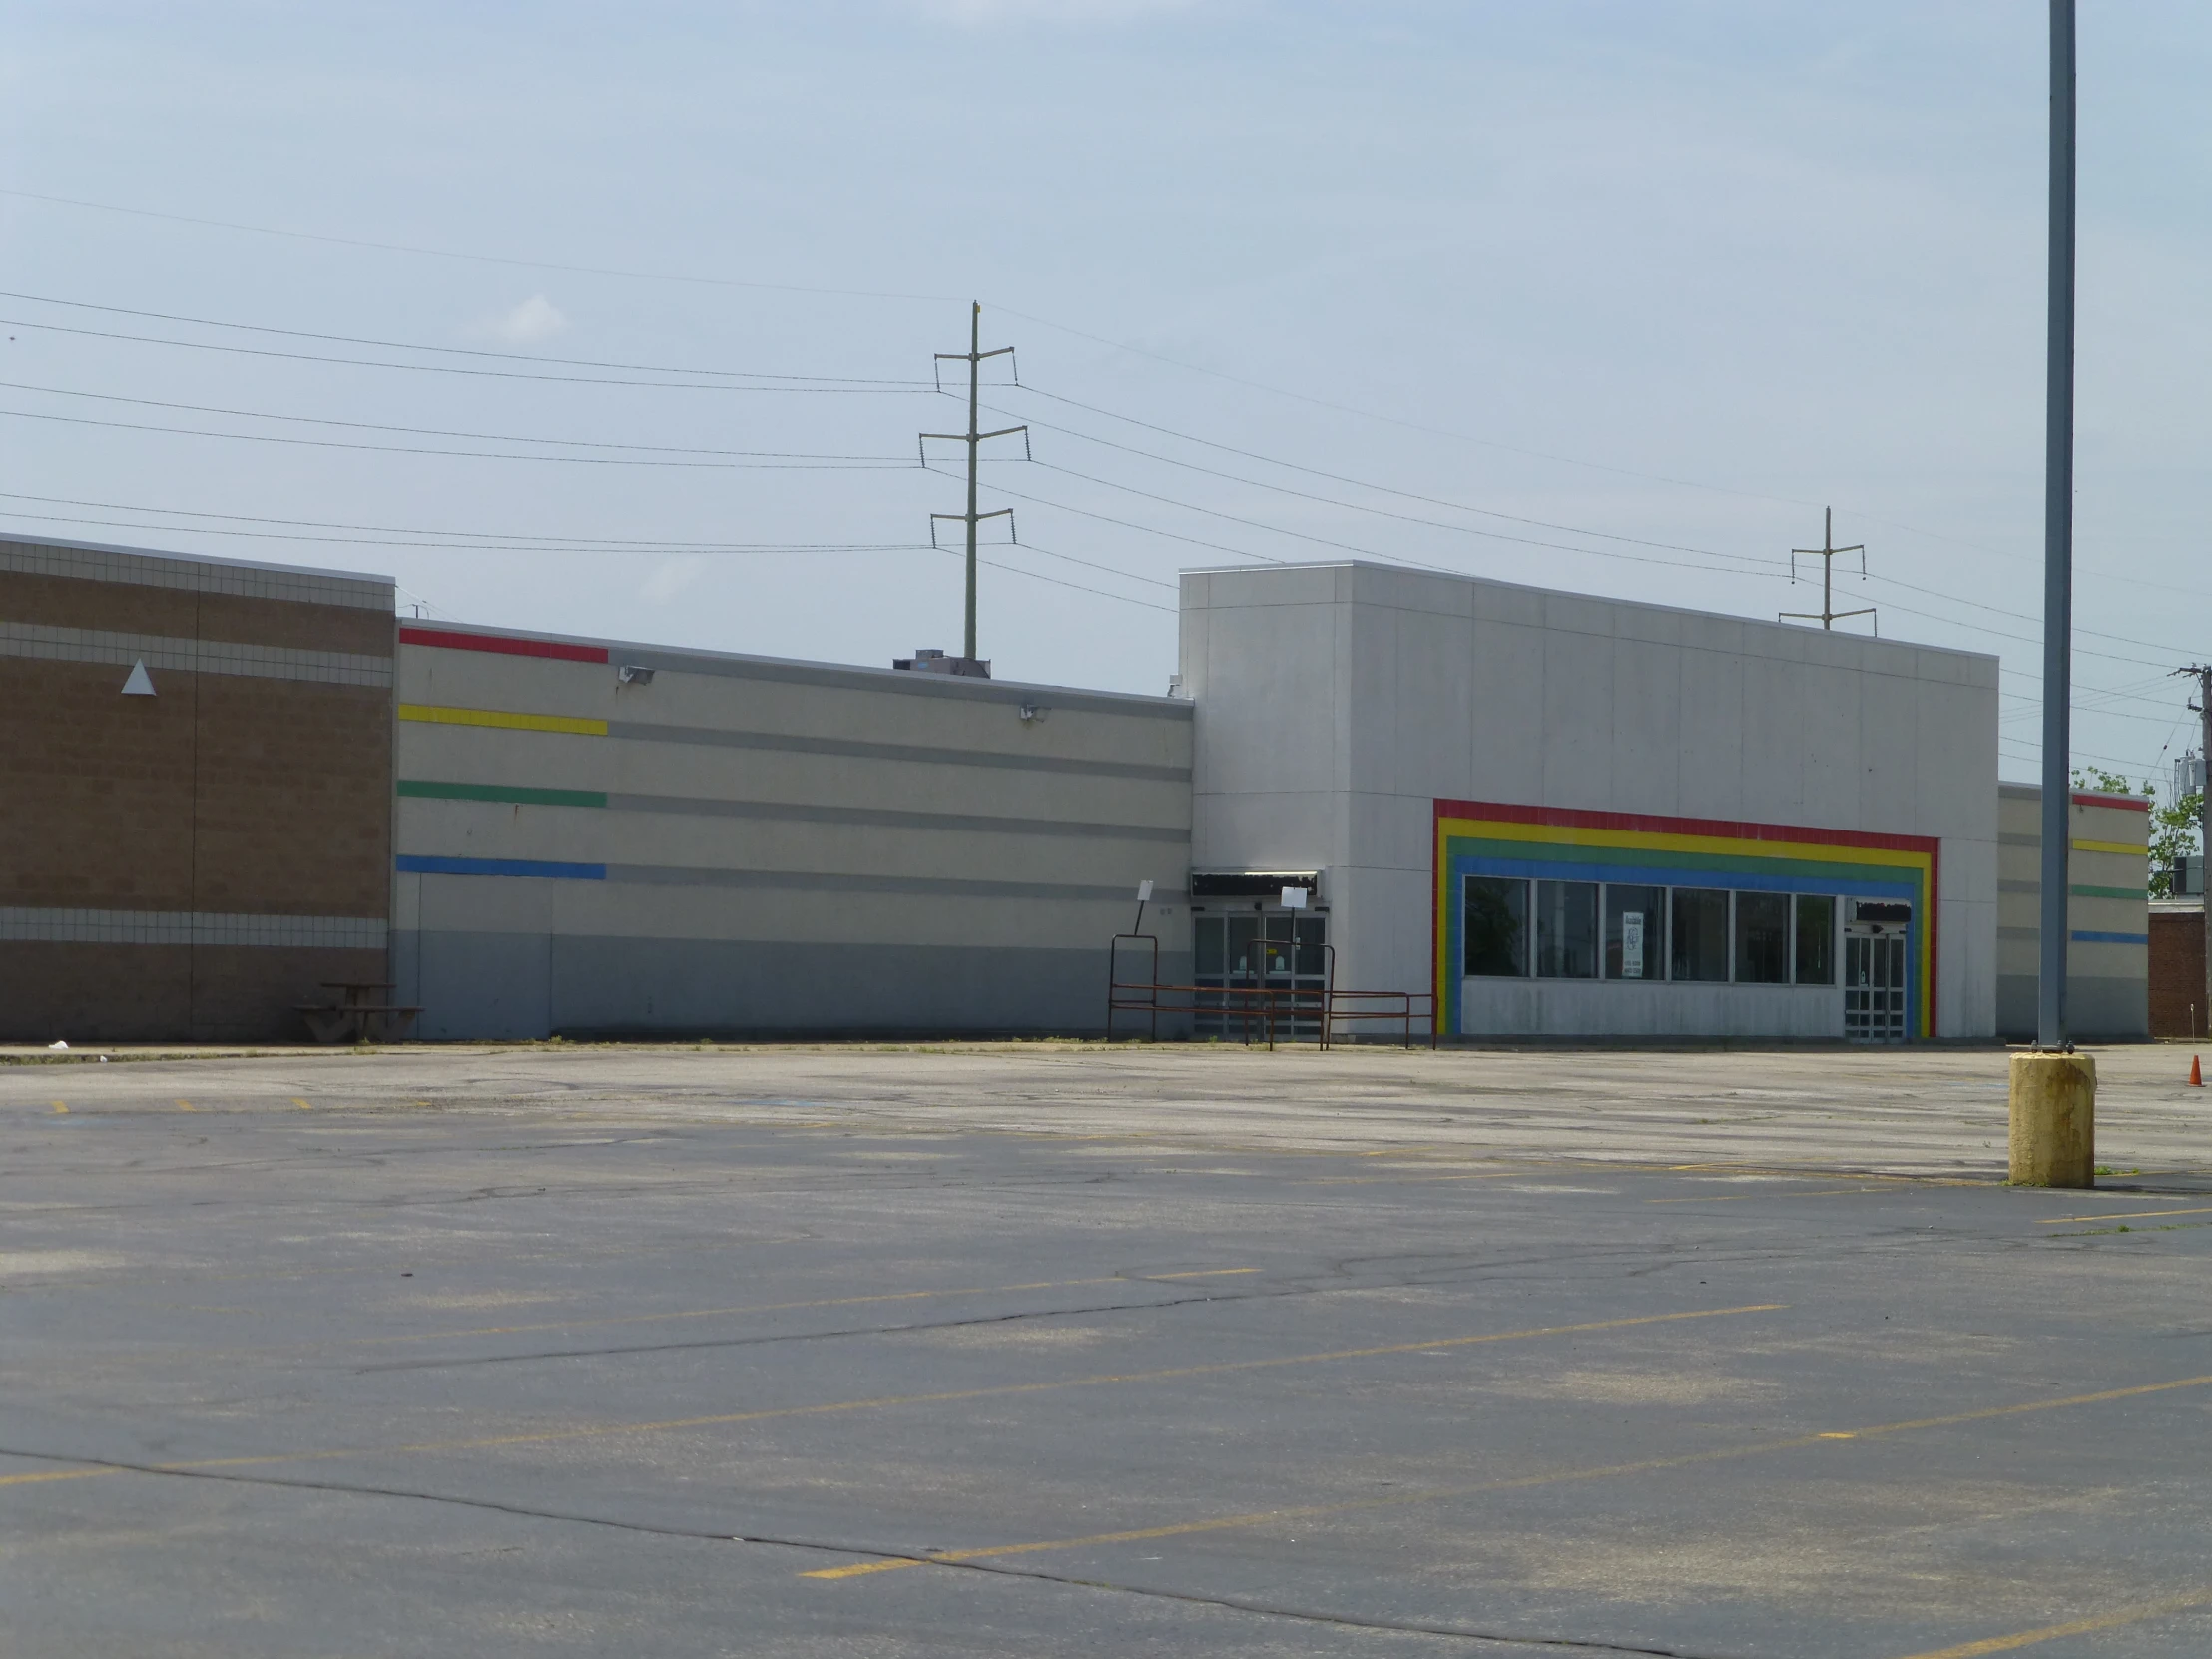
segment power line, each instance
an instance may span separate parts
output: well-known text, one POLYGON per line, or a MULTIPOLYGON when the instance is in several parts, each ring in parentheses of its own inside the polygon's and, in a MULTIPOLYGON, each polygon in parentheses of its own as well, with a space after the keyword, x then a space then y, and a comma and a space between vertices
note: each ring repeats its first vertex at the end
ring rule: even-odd
POLYGON ((200 341, 174 339, 19 319, 0 318, 0 325, 86 337, 280 360, 312 362, 410 372, 522 381, 670 390, 842 395, 934 395, 927 382, 841 385, 802 384, 752 385, 669 380, 636 380, 465 367, 451 364, 394 362, 200 341))
POLYGON ((1 491, 0 498, 174 517, 219 519, 228 522, 375 532, 413 536, 454 538, 460 541, 528 541, 555 544, 570 543, 585 548, 602 548, 689 551, 714 551, 761 546, 790 546, 802 549, 845 550, 864 546, 878 550, 909 550, 917 544, 740 544, 598 537, 567 537, 529 532, 484 532, 354 524, 341 521, 298 520, 263 515, 233 514, 1 491))
POLYGON ((0 509, 0 518, 33 523, 58 523, 133 531, 216 536, 292 543, 371 546, 458 552, 678 556, 840 554, 914 551, 929 544, 644 544, 513 541, 444 541, 407 539, 390 535, 339 536, 291 531, 260 531, 224 526, 158 524, 0 509))
MULTIPOLYGON (((1527 517, 1410 491, 1286 460, 1182 432, 1042 390, 1026 382, 1013 388, 1177 439, 1293 471, 1405 499, 1525 525, 1654 548, 1750 563, 1780 564, 1771 557, 1723 553, 1708 549, 1656 541, 1527 517)), ((1149 459, 1237 482, 1383 516, 1404 517, 1377 508, 1294 490, 1285 486, 1232 474, 1038 420, 1036 426, 1149 459)), ((1438 521, 1407 518, 1408 522, 1434 524, 1438 521)), ((1461 526, 1437 525, 1444 528, 1465 529, 1461 526)))
POLYGON ((671 454, 747 458, 907 464, 902 456, 890 456, 733 450, 486 433, 285 414, 151 399, 21 383, 0 381, 0 388, 186 412, 379 432, 497 442, 539 444, 671 454))
POLYGON ((388 340, 221 320, 0 290, 0 298, 155 320, 317 341, 486 359, 666 374, 878 387, 933 388, 933 381, 877 377, 795 375, 764 371, 723 370, 549 356, 388 340))
POLYGON ((264 433, 235 433, 0 408, 0 416, 86 426, 293 446, 365 452, 596 466, 625 466, 719 470, 820 470, 830 471, 913 470, 913 462, 904 459, 865 464, 820 461, 723 461, 486 452, 410 446, 366 444, 264 433))

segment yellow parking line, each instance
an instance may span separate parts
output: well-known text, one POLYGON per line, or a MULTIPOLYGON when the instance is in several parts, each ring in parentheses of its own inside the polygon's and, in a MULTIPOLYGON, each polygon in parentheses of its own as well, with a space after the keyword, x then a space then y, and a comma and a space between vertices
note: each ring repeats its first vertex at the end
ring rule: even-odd
MULTIPOLYGON (((1120 1383, 1139 1383, 1528 1339, 1779 1310, 1788 1305, 1774 1304, 1690 1311, 1364 1348, 1208 1364, 1125 1374, 1097 1374, 1074 1378, 894 1396, 883 1396, 642 1422, 587 1425, 571 1428, 396 1445, 261 1454, 154 1465, 155 1472, 175 1472, 385 1455, 437 1452, 565 1442, 613 1435, 651 1433, 923 1404, 949 1403, 1120 1383)), ((21 1476, 0 1476, 0 1486, 63 1478, 91 1478, 124 1471, 105 1466, 21 1476)))
POLYGON ((56 1099, 52 1104, 52 1111, 56 1114, 67 1114, 70 1110, 65 1103, 56 1099))
POLYGON ((1826 1443, 1903 1433, 2212 1384, 2212 1374, 2169 1382, 1870 1426, 1855 1431, 1830 1431, 1627 1463, 1586 1467, 1337 1503, 1290 1507, 1123 1531, 910 1556, 901 1555, 803 1573, 802 1577, 836 1580, 935 1564, 952 1564, 1011 1555, 1186 1535, 1454 1499, 1484 1493, 1674 1469, 1768 1453, 1817 1447, 1826 1443))
POLYGON ((2137 1604, 2100 1615, 1910 1655, 1906 1659, 1978 1659, 1985 1655, 2008 1652, 2046 1641, 2110 1629, 2212 1604, 2212 1590, 2201 1589, 2153 1602, 2137 1604))
POLYGON ((292 1097, 292 1102, 298 1109, 307 1110, 311 1109, 310 1103, 305 1098, 299 1097, 292 1097))
POLYGON ((178 1109, 189 1112, 197 1110, 190 1101, 181 1098, 176 1101, 178 1109))
POLYGON ((2178 1207, 2130 1212, 2109 1212, 2041 1219, 2041 1224, 2048 1225, 2076 1222, 2139 1219, 2171 1215, 2189 1215, 2212 1212, 2212 1205, 2189 1207, 2178 1207))

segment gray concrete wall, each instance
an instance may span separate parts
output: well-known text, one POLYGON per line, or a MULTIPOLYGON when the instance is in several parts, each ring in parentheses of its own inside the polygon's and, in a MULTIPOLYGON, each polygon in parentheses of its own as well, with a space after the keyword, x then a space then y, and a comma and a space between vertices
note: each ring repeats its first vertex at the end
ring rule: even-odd
MULTIPOLYGON (((426 1009, 421 1035, 438 1039, 520 1039, 655 1034, 688 1036, 993 1034, 1058 1035, 1095 1033, 1103 1024, 1107 961, 1103 949, 814 943, 419 930, 397 935, 401 976, 426 1009)), ((1163 956, 1164 976, 1187 981, 1189 960, 1163 956)), ((1142 1019, 1124 1014, 1115 1028, 1127 1036, 1145 1028, 1142 1019)), ((1163 1021, 1162 1036, 1187 1036, 1187 1019, 1163 1021)))
POLYGON ((1990 1036, 1995 1028, 1997 664, 1994 657, 1388 567, 1352 563, 1185 573, 1180 667, 1198 707, 1192 848, 1197 868, 1323 868, 1342 985, 1421 989, 1430 984, 1434 801, 1443 798, 1931 836, 1941 840, 1937 1032, 1946 1037, 1990 1036))
POLYGON ((1148 920, 1177 975, 1187 976, 1191 706, 1181 701, 615 645, 604 662, 515 652, 598 648, 483 630, 403 630, 400 672, 397 956, 404 997, 424 1005, 423 1034, 446 1037, 648 1032, 707 1035, 805 1031, 1077 1032, 1103 1024, 1107 940, 1132 921, 1139 882, 1156 883, 1148 920), (649 685, 618 681, 625 663, 653 669, 649 685))
MULTIPOLYGON (((2149 1035, 2148 800, 2078 792, 2070 807, 2067 997, 2069 1035, 2086 1040, 2131 1040, 2149 1035)), ((2032 1040, 2037 1036, 2040 920, 2041 789, 2035 785, 2004 783, 1999 790, 1999 911, 1997 937, 1997 1032, 2009 1040, 2032 1040)))

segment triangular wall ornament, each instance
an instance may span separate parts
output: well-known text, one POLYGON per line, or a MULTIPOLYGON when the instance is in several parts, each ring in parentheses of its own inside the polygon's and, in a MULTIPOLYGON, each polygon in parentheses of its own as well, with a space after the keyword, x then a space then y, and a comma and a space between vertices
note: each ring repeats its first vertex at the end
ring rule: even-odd
POLYGON ((158 695, 144 662, 141 658, 136 661, 122 688, 122 695, 151 697, 158 695))

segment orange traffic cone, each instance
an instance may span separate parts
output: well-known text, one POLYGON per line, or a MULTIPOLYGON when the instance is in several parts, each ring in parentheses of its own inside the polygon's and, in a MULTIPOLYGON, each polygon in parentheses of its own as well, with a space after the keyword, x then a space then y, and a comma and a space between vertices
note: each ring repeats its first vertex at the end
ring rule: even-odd
POLYGON ((2189 1082, 2191 1086, 2203 1087, 2203 1082, 2200 1058, 2193 1054, 2189 1082))

